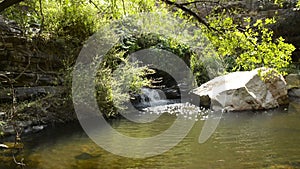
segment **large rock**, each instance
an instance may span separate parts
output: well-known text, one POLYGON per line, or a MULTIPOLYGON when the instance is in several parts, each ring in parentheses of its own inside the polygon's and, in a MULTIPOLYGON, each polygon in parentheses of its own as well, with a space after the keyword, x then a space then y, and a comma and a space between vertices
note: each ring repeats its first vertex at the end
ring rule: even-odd
POLYGON ((285 77, 287 84, 288 91, 288 95, 292 101, 293 100, 296 98, 300 98, 300 74, 289 74, 289 75, 285 77))
POLYGON ((260 68, 252 71, 244 71, 231 73, 226 75, 217 77, 204 84, 197 88, 191 91, 192 103, 200 102, 200 106, 210 106, 214 110, 220 110, 225 109, 229 111, 256 110, 268 109, 275 108, 283 104, 287 104, 288 102, 286 83, 284 79, 281 75, 276 74, 272 69, 260 68), (260 70, 262 75, 268 72, 267 78, 262 79, 259 75, 260 70))
POLYGON ((292 97, 296 98, 300 98, 300 88, 292 88, 294 89, 290 89, 288 93, 289 96, 292 97))
POLYGON ((290 89, 296 88, 300 88, 300 74, 290 74, 286 76, 285 79, 287 84, 287 88, 290 89))

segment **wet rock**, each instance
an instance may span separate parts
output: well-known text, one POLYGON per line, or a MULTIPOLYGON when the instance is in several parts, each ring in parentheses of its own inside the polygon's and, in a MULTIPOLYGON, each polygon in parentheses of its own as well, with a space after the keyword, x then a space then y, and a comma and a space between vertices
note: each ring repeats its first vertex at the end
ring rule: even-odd
POLYGON ((38 132, 46 128, 48 126, 46 125, 39 125, 35 126, 32 126, 32 131, 34 132, 38 132))
MULTIPOLYGON (((31 126, 33 123, 33 122, 29 120, 27 121, 17 121, 15 122, 16 126, 16 128, 20 129, 24 129, 22 130, 26 133, 28 133, 28 130, 33 131, 31 128, 31 126)), ((1 129, 4 134, 4 135, 8 136, 9 135, 15 135, 16 133, 15 129, 13 125, 4 125, 1 129)))
POLYGON ((9 147, 8 146, 4 144, 0 144, 0 149, 8 149, 9 147))
POLYGON ((287 89, 298 88, 300 88, 300 74, 290 74, 285 77, 285 78, 287 85, 287 89))
POLYGON ((24 144, 21 143, 7 142, 2 143, 8 148, 6 149, 20 149, 24 148, 24 144))
POLYGON ((290 100, 294 100, 295 99, 300 98, 300 74, 289 74, 289 75, 285 77, 286 83, 287 81, 288 97, 289 95, 290 100))
POLYGON ((167 99, 180 99, 181 95, 178 89, 170 88, 166 88, 162 90, 164 93, 167 99))
POLYGON ((300 98, 300 88, 292 88, 294 89, 290 89, 288 93, 289 96, 292 97, 300 98))
MULTIPOLYGON (((15 96, 18 101, 29 100, 36 99, 34 98, 45 96, 49 94, 54 95, 59 95, 63 93, 64 91, 63 87, 61 86, 39 86, 35 87, 19 87, 15 88, 15 96)), ((11 90, 7 88, 8 89, 4 89, 0 90, 0 100, 3 102, 10 102, 12 101, 11 90)))
POLYGON ((16 133, 14 128, 13 125, 6 125, 2 127, 2 131, 4 134, 5 135, 12 135, 16 133))
POLYGON ((199 92, 193 93, 195 92, 191 92, 190 95, 190 99, 191 103, 192 103, 198 106, 202 106, 206 108, 209 108, 211 105, 211 100, 209 96, 210 95, 202 94, 204 95, 200 95, 196 94, 199 92))
POLYGON ((26 128, 32 125, 32 121, 28 120, 30 121, 21 121, 17 123, 18 128, 19 127, 26 128))
MULTIPOLYGON (((286 84, 284 78, 280 75, 273 73, 272 69, 260 68, 252 71, 235 72, 222 76, 217 77, 195 89, 191 91, 192 98, 196 98, 195 100, 199 102, 200 99, 200 105, 207 106, 209 102, 212 109, 217 110, 225 109, 229 111, 257 110, 276 108, 280 105, 288 103, 286 84), (268 72, 272 73, 267 77, 274 77, 269 80, 262 80, 258 73, 260 70, 262 74, 268 72)), ((194 100, 191 102, 195 104, 194 100)))
POLYGON ((0 112, 0 119, 4 118, 6 116, 6 112, 0 112))
POLYGON ((34 126, 31 126, 24 129, 24 133, 35 133, 45 129, 47 126, 48 125, 38 125, 34 126))
POLYGON ((79 155, 75 156, 75 159, 80 160, 87 160, 100 157, 102 155, 93 155, 89 153, 84 153, 86 152, 82 153, 79 155))

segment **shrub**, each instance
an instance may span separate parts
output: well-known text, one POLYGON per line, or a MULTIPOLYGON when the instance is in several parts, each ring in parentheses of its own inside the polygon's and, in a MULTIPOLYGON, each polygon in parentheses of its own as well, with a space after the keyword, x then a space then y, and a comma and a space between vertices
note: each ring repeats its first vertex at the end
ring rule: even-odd
POLYGON ((259 19, 251 25, 251 18, 245 18, 244 22, 246 25, 244 30, 240 29, 239 25, 235 22, 233 18, 227 15, 226 12, 220 14, 216 14, 212 16, 208 17, 210 25, 215 28, 218 32, 206 31, 209 38, 215 47, 218 53, 225 60, 226 64, 227 71, 246 70, 251 70, 260 67, 266 67, 273 68, 284 74, 286 73, 288 68, 291 61, 291 56, 295 48, 292 44, 285 43, 282 37, 275 39, 273 37, 273 31, 267 28, 268 25, 276 23, 274 18, 259 19), (235 58, 233 59, 227 59, 229 58, 235 58))

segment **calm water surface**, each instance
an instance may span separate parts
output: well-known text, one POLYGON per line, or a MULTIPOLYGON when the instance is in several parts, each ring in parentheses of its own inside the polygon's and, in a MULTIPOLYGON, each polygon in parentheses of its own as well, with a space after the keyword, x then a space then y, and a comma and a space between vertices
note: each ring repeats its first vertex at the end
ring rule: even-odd
MULTIPOLYGON (((215 132, 209 140, 203 144, 198 144, 198 138, 204 122, 200 120, 196 122, 193 128, 185 139, 176 146, 164 154, 144 159, 133 159, 122 157, 109 153, 98 146, 84 133, 79 124, 72 124, 64 127, 58 126, 41 132, 30 137, 24 138, 25 146, 24 152, 18 158, 23 157, 26 164, 26 168, 33 169, 90 169, 113 168, 189 168, 193 169, 200 168, 206 169, 211 168, 224 168, 228 169, 237 168, 300 168, 300 103, 294 103, 289 106, 288 111, 281 109, 262 112, 226 113, 221 120, 219 125, 215 132)), ((136 124, 125 119, 112 121, 112 126, 120 132, 130 136, 139 137, 153 136, 166 129, 172 124, 176 116, 167 114, 163 114, 160 118, 151 123, 141 124, 136 124)), ((11 157, 7 155, 1 157, 0 168, 7 169, 12 168, 16 168, 12 161, 11 157)))

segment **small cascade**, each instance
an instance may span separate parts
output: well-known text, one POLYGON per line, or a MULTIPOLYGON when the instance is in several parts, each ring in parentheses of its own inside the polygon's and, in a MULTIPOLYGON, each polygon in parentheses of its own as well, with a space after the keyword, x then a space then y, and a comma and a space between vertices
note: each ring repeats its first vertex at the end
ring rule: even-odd
POLYGON ((166 99, 166 98, 163 92, 157 89, 143 88, 141 90, 142 94, 140 95, 141 97, 140 103, 144 106, 148 107, 151 106, 151 107, 154 106, 165 105, 170 103, 171 101, 166 99))

